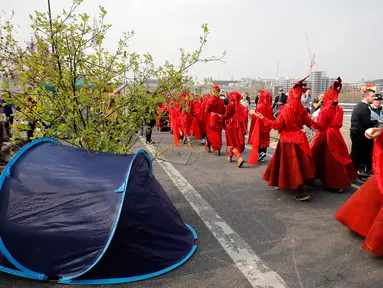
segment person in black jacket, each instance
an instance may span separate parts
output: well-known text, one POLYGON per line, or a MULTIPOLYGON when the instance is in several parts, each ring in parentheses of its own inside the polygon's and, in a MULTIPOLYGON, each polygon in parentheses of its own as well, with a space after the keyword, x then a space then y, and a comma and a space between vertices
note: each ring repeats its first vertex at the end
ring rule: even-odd
MULTIPOLYGON (((157 116, 156 111, 150 109, 150 107, 147 107, 146 111, 146 115, 148 115, 148 117, 145 124, 145 131, 146 143, 154 145, 155 143, 156 142, 152 141, 152 133, 153 129, 156 124, 156 118, 157 116)), ((151 92, 150 91, 146 91, 146 95, 147 93, 150 97, 151 96, 151 92)))
POLYGON ((278 93, 279 94, 275 97, 273 105, 272 105, 274 117, 276 118, 279 112, 279 108, 283 105, 287 103, 287 100, 288 96, 284 93, 283 92, 283 88, 279 88, 278 93))
POLYGON ((352 113, 351 120, 350 136, 352 144, 351 151, 351 157, 355 168, 358 173, 358 177, 367 177, 371 175, 372 165, 372 161, 373 141, 365 137, 364 134, 367 129, 377 126, 382 121, 378 120, 371 120, 371 111, 369 107, 373 103, 375 91, 370 89, 368 89, 363 92, 363 100, 357 104, 354 108, 352 113), (360 169, 363 164, 365 167, 364 171, 360 169))
POLYGON ((283 92, 283 88, 279 88, 278 93, 278 94, 275 98, 273 106, 273 110, 278 104, 280 106, 286 104, 287 102, 287 98, 288 98, 286 94, 284 93, 283 92))

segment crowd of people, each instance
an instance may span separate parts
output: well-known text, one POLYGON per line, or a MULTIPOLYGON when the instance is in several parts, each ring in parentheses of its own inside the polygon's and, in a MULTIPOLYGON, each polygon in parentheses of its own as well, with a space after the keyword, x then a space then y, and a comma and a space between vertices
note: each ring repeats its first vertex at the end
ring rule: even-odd
POLYGON ((320 179, 326 188, 331 191, 341 192, 348 187, 357 176, 344 140, 340 131, 343 121, 343 109, 337 105, 342 84, 339 77, 335 83, 320 97, 315 108, 311 109, 310 90, 303 81, 297 82, 287 95, 280 89, 273 103, 271 93, 267 91, 259 91, 256 101, 256 106, 255 110, 250 109, 247 93, 241 95, 236 91, 228 93, 227 97, 222 95, 219 86, 213 85, 211 94, 196 96, 189 93, 181 93, 178 101, 173 100, 161 107, 161 113, 165 110, 169 113, 172 132, 174 136, 175 145, 178 146, 181 138, 184 144, 190 143, 192 137, 205 140, 205 151, 220 156, 222 148, 222 131, 225 130, 226 146, 226 157, 228 162, 232 162, 234 156, 237 160, 237 165, 240 169, 244 165, 245 160, 242 155, 245 148, 246 137, 248 133, 248 144, 253 146, 248 160, 248 164, 257 164, 266 157, 266 151, 270 144, 270 129, 278 130, 280 137, 275 152, 263 176, 270 186, 274 186, 281 190, 297 190, 296 200, 302 201, 310 199, 310 195, 306 192, 306 185, 313 185, 314 179, 320 179), (316 130, 315 136, 310 145, 302 126, 309 127, 316 130), (313 120, 310 114, 320 109, 317 120, 313 120), (247 125, 250 117, 251 123, 247 125), (229 103, 224 103, 227 98, 229 103))
POLYGON ((335 215, 336 219, 350 229, 366 238, 363 249, 383 257, 383 230, 380 225, 383 220, 382 198, 383 188, 383 140, 382 131, 378 126, 382 121, 383 116, 381 112, 380 103, 383 97, 370 88, 363 89, 363 100, 356 105, 351 117, 351 130, 352 150, 350 154, 340 130, 343 124, 344 110, 337 104, 342 87, 342 78, 337 78, 327 91, 311 102, 310 89, 306 87, 305 79, 298 81, 286 96, 281 88, 273 102, 269 91, 259 91, 256 101, 256 108, 251 110, 246 93, 242 96, 236 91, 228 93, 227 97, 220 97, 220 87, 214 84, 212 92, 203 96, 196 96, 186 93, 181 96, 179 102, 173 100, 163 105, 161 109, 169 113, 172 132, 174 136, 175 145, 179 146, 181 138, 184 143, 190 143, 190 137, 206 140, 205 150, 210 153, 214 152, 217 157, 221 155, 223 129, 226 137, 226 158, 229 163, 235 157, 239 168, 243 167, 245 160, 242 154, 245 148, 245 135, 248 134, 248 142, 252 147, 247 164, 256 165, 266 157, 266 150, 270 143, 270 129, 278 130, 280 136, 276 149, 263 175, 263 180, 267 181, 269 186, 274 186, 281 190, 293 190, 298 191, 294 197, 298 201, 310 200, 310 196, 305 187, 314 186, 314 181, 319 179, 326 190, 333 192, 341 192, 360 176, 364 177, 365 184, 343 205, 335 215), (303 130, 304 125, 316 130, 315 135, 310 144, 303 130), (247 130, 249 117, 251 122, 247 130))

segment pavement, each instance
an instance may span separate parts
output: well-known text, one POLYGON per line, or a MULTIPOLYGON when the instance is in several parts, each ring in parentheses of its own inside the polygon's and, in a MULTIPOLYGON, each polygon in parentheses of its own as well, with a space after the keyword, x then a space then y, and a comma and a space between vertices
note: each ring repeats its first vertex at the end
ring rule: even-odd
MULTIPOLYGON (((308 202, 294 201, 292 193, 269 187, 261 178, 269 159, 260 165, 250 166, 246 164, 239 170, 234 163, 227 163, 224 156, 219 157, 204 152, 202 146, 172 148, 172 134, 165 132, 156 132, 153 136, 156 146, 152 148, 139 142, 135 148, 162 152, 153 163, 154 175, 165 189, 186 223, 194 227, 199 236, 197 250, 193 257, 181 267, 164 275, 149 280, 128 284, 112 285, 108 287, 135 287, 139 288, 158 287, 170 288, 187 287, 207 288, 212 287, 272 287, 309 288, 313 287, 340 288, 381 288, 383 281, 383 261, 361 249, 363 239, 355 235, 335 220, 334 215, 341 205, 355 192, 357 187, 351 187, 342 194, 326 193, 319 184, 309 190, 312 197, 308 202)), ((37 282, 0 274, 0 287, 19 287, 26 288, 49 287, 60 288, 65 286, 56 284, 37 282)), ((243 153, 246 160, 249 155, 249 148, 243 153)))

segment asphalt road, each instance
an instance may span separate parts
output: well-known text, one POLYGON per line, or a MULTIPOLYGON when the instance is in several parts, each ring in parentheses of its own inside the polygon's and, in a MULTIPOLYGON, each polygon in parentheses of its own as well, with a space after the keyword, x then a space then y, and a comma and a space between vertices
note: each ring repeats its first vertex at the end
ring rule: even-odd
MULTIPOLYGON (((333 216, 339 207, 355 192, 355 188, 350 188, 342 194, 333 194, 323 191, 320 185, 310 188, 311 200, 305 203, 294 201, 292 193, 268 187, 261 177, 269 159, 263 164, 256 166, 245 165, 243 169, 238 169, 235 163, 226 163, 225 158, 204 153, 203 146, 172 148, 172 135, 166 132, 154 134, 153 140, 160 144, 155 148, 164 153, 158 158, 168 165, 161 165, 154 160, 153 167, 155 176, 163 186, 186 222, 195 228, 199 236, 197 252, 189 261, 179 268, 165 275, 149 280, 130 284, 114 285, 108 287, 135 287, 139 288, 154 287, 203 287, 281 287, 300 288, 304 287, 365 288, 382 287, 383 279, 382 269, 383 261, 360 249, 363 240, 349 231, 335 220, 333 216), (190 202, 191 196, 186 188, 182 187, 178 179, 171 179, 169 172, 163 169, 170 165, 183 176, 205 203, 205 210, 213 211, 221 217, 220 221, 226 225, 227 235, 232 241, 230 248, 222 244, 223 238, 218 235, 216 228, 205 225, 210 219, 194 203, 190 202), (272 271, 285 280, 286 286, 256 286, 249 279, 260 278, 266 275, 264 270, 272 271), (259 265, 264 265, 264 269, 244 272, 243 261, 234 261, 235 255, 245 255, 248 250, 261 259, 259 265), (245 247, 243 251, 235 251, 239 247, 245 247)), ((0 287, 56 287, 65 286, 49 283, 43 283, 21 279, 0 274, 0 287)), ((145 145, 139 144, 136 149, 148 149, 145 145)), ((248 148, 244 155, 246 160, 249 152, 248 148)))

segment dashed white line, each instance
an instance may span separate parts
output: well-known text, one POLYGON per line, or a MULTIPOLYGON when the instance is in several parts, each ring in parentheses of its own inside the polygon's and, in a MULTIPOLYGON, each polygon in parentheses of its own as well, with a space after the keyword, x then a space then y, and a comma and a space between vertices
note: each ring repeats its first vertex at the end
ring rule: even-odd
MULTIPOLYGON (((239 235, 209 204, 198 192, 181 174, 171 163, 165 162, 157 158, 156 160, 164 170, 198 215, 239 269, 253 287, 286 288, 286 283, 279 274, 269 268, 266 264, 239 235)), ((147 149, 153 156, 156 152, 154 148, 148 145, 141 139, 147 149)))

